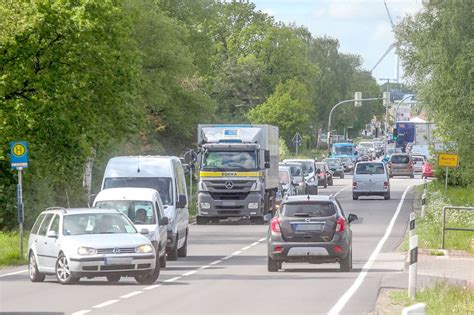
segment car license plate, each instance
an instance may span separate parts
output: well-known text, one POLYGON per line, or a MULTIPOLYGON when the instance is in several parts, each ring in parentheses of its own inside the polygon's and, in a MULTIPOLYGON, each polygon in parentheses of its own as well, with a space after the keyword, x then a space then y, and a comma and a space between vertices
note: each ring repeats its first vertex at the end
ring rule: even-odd
POLYGON ((323 226, 323 224, 319 223, 306 223, 304 224, 296 224, 295 226, 295 230, 298 231, 310 231, 317 232, 322 230, 323 226))
POLYGON ((132 264, 132 258, 128 258, 112 257, 105 257, 105 265, 123 265, 132 264))

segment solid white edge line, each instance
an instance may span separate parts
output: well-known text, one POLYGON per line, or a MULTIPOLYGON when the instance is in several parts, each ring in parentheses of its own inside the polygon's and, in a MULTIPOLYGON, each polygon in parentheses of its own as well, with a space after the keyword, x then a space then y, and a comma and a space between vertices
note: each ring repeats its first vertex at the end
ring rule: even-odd
POLYGON ((243 252, 240 250, 237 251, 231 254, 231 256, 235 256, 240 254, 243 252))
POLYGON ((337 197, 341 192, 350 187, 352 186, 349 185, 347 186, 346 186, 341 189, 336 193, 335 192, 334 197, 337 197))
POLYGON ((0 274, 0 278, 14 275, 22 273, 24 273, 28 272, 28 269, 24 269, 26 270, 16 271, 18 272, 13 272, 1 275, 0 274))
POLYGON ((246 246, 244 247, 240 250, 245 251, 251 248, 251 246, 246 246))
POLYGON ((83 310, 76 312, 72 313, 72 315, 79 315, 86 314, 92 311, 90 310, 83 310))
POLYGON ((222 258, 223 262, 225 260, 227 260, 233 257, 230 255, 226 256, 222 258))
POLYGON ((253 243, 249 246, 255 246, 259 244, 259 242, 257 241, 253 243))
POLYGON ((102 308, 110 305, 115 303, 119 301, 120 300, 111 300, 107 301, 103 303, 93 306, 93 308, 102 308))
POLYGON ((198 272, 197 270, 191 270, 193 271, 189 271, 181 275, 184 276, 189 276, 198 272))
POLYGON ((164 281, 162 282, 169 283, 173 282, 182 278, 183 277, 179 276, 177 277, 171 278, 164 281))
POLYGON ((357 278, 350 288, 346 291, 331 309, 328 314, 333 315, 337 314, 341 311, 352 296, 355 293, 362 283, 373 263, 390 234, 404 202, 406 195, 409 190, 413 185, 411 185, 406 188, 398 205, 397 209, 390 222, 384 235, 379 242, 366 263, 363 267, 357 278))
POLYGON ((144 292, 145 291, 133 291, 133 292, 120 296, 120 298, 124 299, 129 298, 135 296, 144 292))
POLYGON ((209 264, 210 265, 215 265, 220 263, 223 261, 220 259, 218 260, 217 260, 209 264))
POLYGON ((258 242, 262 242, 266 240, 266 237, 259 239, 258 242))
POLYGON ((161 284, 157 284, 155 285, 151 285, 144 288, 144 290, 151 290, 159 287, 163 285, 161 284))

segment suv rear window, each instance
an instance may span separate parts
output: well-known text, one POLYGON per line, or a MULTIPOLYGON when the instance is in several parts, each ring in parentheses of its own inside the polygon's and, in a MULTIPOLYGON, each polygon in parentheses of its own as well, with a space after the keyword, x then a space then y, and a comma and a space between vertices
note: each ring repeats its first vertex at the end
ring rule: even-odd
POLYGON ((356 174, 385 174, 384 164, 380 163, 364 163, 362 164, 358 164, 356 170, 356 174))
POLYGON ((410 159, 408 156, 404 155, 392 155, 391 160, 392 163, 401 163, 408 164, 410 159))
POLYGON ((324 217, 333 216, 336 212, 335 208, 333 204, 329 202, 301 202, 297 203, 287 203, 283 205, 282 214, 284 216, 292 217, 297 216, 320 217, 324 217))

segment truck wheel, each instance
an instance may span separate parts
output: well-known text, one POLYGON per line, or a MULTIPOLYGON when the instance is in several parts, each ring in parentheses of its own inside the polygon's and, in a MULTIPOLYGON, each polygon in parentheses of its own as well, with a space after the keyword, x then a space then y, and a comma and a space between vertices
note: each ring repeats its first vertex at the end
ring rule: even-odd
POLYGON ((277 272, 281 267, 281 263, 273 259, 269 256, 268 257, 267 264, 267 268, 269 272, 277 272))
POLYGON ((179 247, 177 254, 178 254, 178 257, 186 257, 187 255, 187 247, 188 233, 188 229, 186 232, 185 240, 183 245, 180 249, 179 247))
POLYGON ((251 224, 260 225, 265 223, 264 221, 264 217, 262 216, 258 216, 260 217, 252 217, 250 218, 250 222, 251 224))
POLYGON ((203 225, 208 223, 209 221, 209 219, 201 216, 196 216, 196 224, 199 225, 203 225))

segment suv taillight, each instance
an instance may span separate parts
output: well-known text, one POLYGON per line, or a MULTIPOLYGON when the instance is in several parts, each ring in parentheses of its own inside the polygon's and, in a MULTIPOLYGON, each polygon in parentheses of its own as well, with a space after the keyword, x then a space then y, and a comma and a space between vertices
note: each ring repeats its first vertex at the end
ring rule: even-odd
POLYGON ((274 217, 271 222, 271 229, 272 233, 281 233, 280 224, 280 219, 276 217, 274 217))
POLYGON ((336 232, 343 232, 345 228, 345 219, 343 217, 339 217, 336 222, 336 232))

